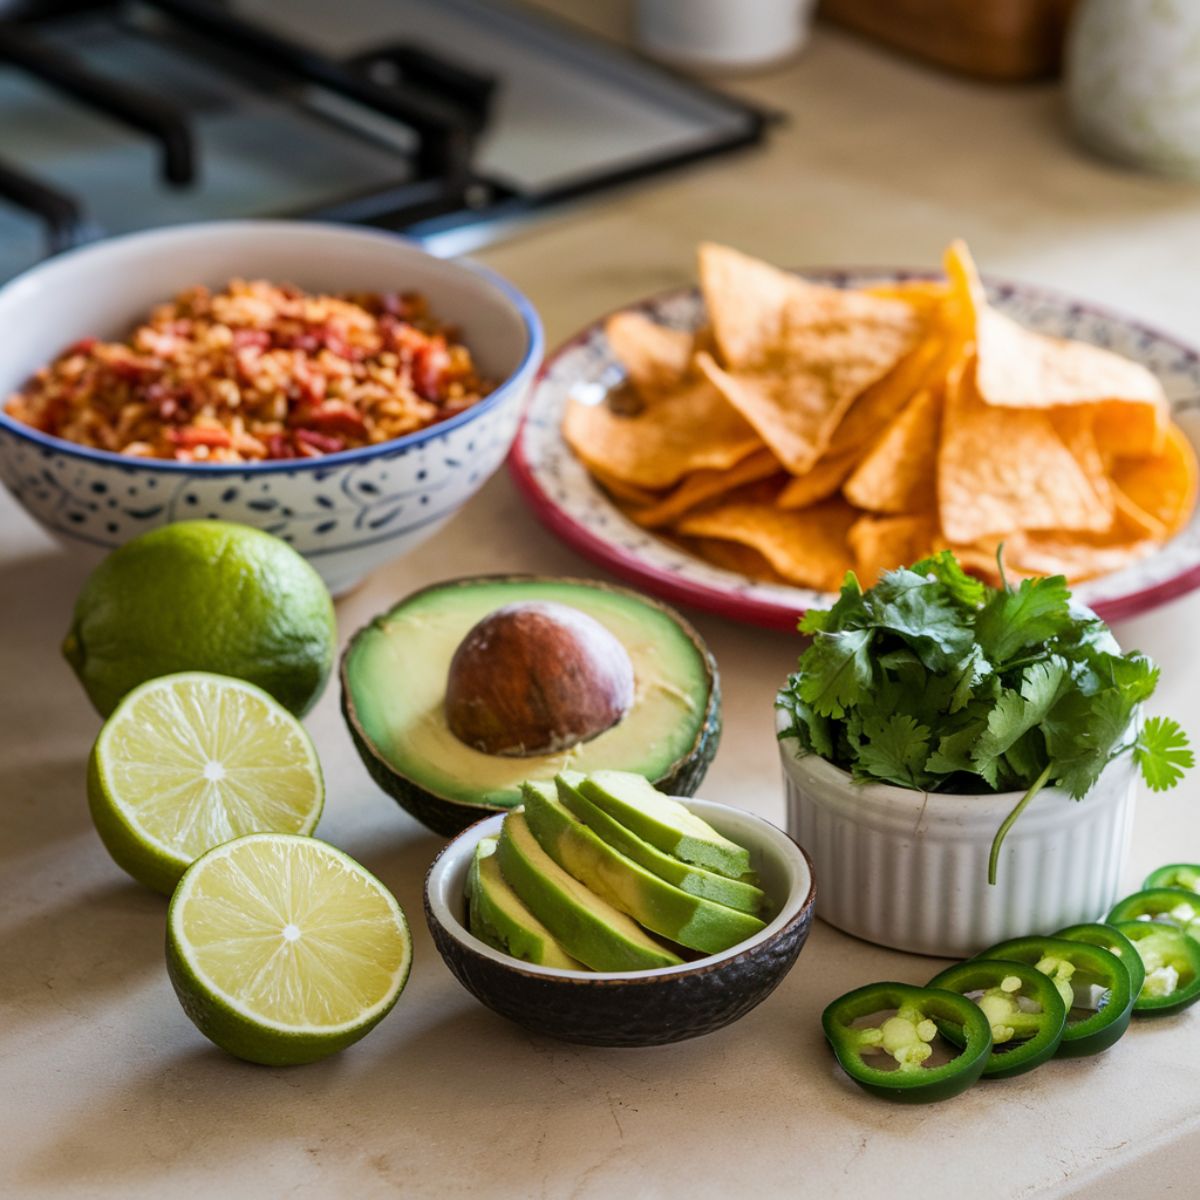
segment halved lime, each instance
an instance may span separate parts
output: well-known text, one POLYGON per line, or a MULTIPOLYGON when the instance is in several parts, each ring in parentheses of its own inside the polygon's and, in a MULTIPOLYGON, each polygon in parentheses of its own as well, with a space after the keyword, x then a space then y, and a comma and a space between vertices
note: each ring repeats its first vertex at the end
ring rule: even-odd
POLYGON ((187 1015, 210 1040, 236 1057, 269 1065, 288 1065, 318 1060, 359 1040, 390 1011, 407 980, 411 962, 411 939, 403 911, 387 888, 348 855, 317 839, 293 835, 251 834, 210 850, 188 869, 175 892, 168 914, 167 961, 171 980, 187 1015))
POLYGON ((323 808, 324 784, 315 749, 297 718, 261 689, 238 679, 191 671, 152 680, 131 691, 107 720, 92 750, 88 772, 88 801, 97 830, 114 860, 140 883, 169 894, 192 861, 214 846, 251 832, 312 833, 323 808))

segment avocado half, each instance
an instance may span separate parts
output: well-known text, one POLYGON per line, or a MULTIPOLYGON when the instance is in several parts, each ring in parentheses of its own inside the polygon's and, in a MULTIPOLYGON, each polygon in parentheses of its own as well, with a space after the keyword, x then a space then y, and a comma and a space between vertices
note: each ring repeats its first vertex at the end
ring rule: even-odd
POLYGON ((692 795, 698 789, 716 752, 721 729, 719 676, 716 662, 697 632, 674 610, 629 589, 597 581, 524 575, 468 577, 434 585, 412 594, 359 630, 347 645, 340 668, 342 710, 358 752, 375 782, 429 829, 450 837, 486 815, 520 805, 522 781, 550 780, 562 769, 594 770, 604 768, 637 772, 670 795, 692 795), (450 658, 471 627, 498 607, 526 600, 554 601, 577 608, 604 624, 623 643, 633 662, 636 690, 633 705, 616 726, 566 752, 528 757, 489 756, 458 740, 450 730, 443 709, 450 658))

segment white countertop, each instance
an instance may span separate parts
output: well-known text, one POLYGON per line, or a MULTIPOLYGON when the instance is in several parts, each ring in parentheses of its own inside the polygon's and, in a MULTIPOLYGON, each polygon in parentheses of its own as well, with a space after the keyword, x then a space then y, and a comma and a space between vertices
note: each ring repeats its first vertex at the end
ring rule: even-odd
MULTIPOLYGON (((640 1051, 591 1050, 533 1037, 484 1009, 456 983, 433 949, 421 913, 422 875, 440 844, 372 784, 352 749, 331 687, 308 722, 327 770, 328 801, 319 832, 360 859, 396 891, 416 934, 414 973, 398 1007, 365 1042, 319 1065, 278 1071, 238 1063, 208 1045, 180 1011, 163 969, 164 900, 134 885, 111 863, 90 826, 84 794, 84 760, 99 723, 57 652, 84 567, 53 543, 4 495, 0 500, 0 1088, 4 1111, 0 1195, 7 1197, 452 1197, 760 1196, 1001 1198, 1194 1196, 1200 1159, 1200 1013, 1136 1027, 1103 1057, 1061 1062, 928 1109, 872 1102, 841 1078, 821 1039, 819 1012, 841 991, 876 979, 925 980, 934 963, 857 943, 818 922, 796 967, 772 998, 732 1028, 688 1044, 640 1051)), ((764 151, 718 162, 572 215, 482 256, 527 291, 543 312, 551 344, 614 305, 691 278, 694 242, 721 239, 784 264, 932 264, 951 236, 967 236, 985 271, 1055 286, 1125 310, 1200 344, 1200 190, 1125 173, 1084 157, 1067 137, 1052 88, 996 89, 952 81, 822 30, 802 61, 740 86, 792 116, 764 151)), ((337 607, 342 636, 410 590, 445 577, 507 570, 598 575, 535 524, 502 474, 430 545, 383 570, 337 607)), ((797 639, 695 616, 723 668, 727 729, 703 794, 782 820, 782 792, 772 729, 771 696, 798 653, 797 639)), ((1200 596, 1117 628, 1122 643, 1149 651, 1165 668, 1154 709, 1177 714, 1200 739, 1200 596)), ((1200 772, 1171 794, 1142 798, 1127 883, 1163 862, 1200 858, 1200 772)))

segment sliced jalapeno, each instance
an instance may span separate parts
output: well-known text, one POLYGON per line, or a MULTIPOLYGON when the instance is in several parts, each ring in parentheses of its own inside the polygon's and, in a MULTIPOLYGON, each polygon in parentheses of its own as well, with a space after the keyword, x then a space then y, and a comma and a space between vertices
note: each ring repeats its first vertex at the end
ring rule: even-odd
MULTIPOLYGON (((991 1029, 993 1048, 983 1072, 987 1078, 1006 1078, 1032 1070, 1054 1056, 1062 1042, 1067 1020, 1067 1008, 1054 982, 1037 968, 1024 963, 984 959, 974 959, 948 968, 930 980, 928 987, 945 989, 972 998, 988 1020, 991 1029), (1034 1009, 1022 1007, 1021 1000, 1032 1002, 1034 1009)), ((957 1044, 960 1036, 956 1027, 939 1026, 944 1036, 957 1044)))
POLYGON ((1147 890, 1162 888, 1175 888, 1200 894, 1200 864, 1190 863, 1179 863, 1164 866, 1154 871, 1145 880, 1143 888, 1147 890))
POLYGON ((841 1067, 856 1084, 873 1095, 896 1102, 919 1103, 939 1101, 958 1095, 978 1080, 987 1065, 992 1047, 991 1030, 982 1010, 971 1001, 954 992, 890 982, 870 984, 843 995, 828 1005, 821 1018, 825 1035, 841 1067), (959 1054, 942 1065, 925 1067, 940 1026, 958 1030, 959 1054), (879 1025, 856 1026, 856 1021, 890 1010, 895 1012, 879 1025), (896 1065, 891 1070, 868 1063, 867 1056, 889 1055, 896 1065))
POLYGON ((1068 1011, 1067 1025, 1058 1052, 1063 1058, 1090 1055, 1107 1049, 1121 1037, 1129 1025, 1134 999, 1129 974, 1119 957, 1098 946, 1059 938, 1033 936, 1003 942, 984 951, 978 958, 1007 960, 1032 965, 1049 977, 1058 989, 1068 1011), (1071 1009, 1077 1005, 1076 990, 1080 987, 1099 987, 1103 992, 1096 1011, 1083 1018, 1071 1020, 1071 1009))
POLYGON ((1178 927, 1195 939, 1200 940, 1200 895, 1180 888, 1159 887, 1142 890, 1127 897, 1116 904, 1105 919, 1107 924, 1118 924, 1125 921, 1136 920, 1163 923, 1178 927))
POLYGON ((1086 923, 1068 927, 1055 933, 1055 937, 1094 945, 1105 949, 1119 958, 1130 975, 1130 989, 1135 999, 1140 995, 1145 979, 1145 967, 1142 959, 1132 942, 1112 926, 1100 923, 1086 923))
POLYGON ((1163 923, 1133 920, 1118 923, 1115 928, 1129 938, 1143 960, 1146 974, 1144 986, 1134 1006, 1134 1014, 1140 1016, 1155 1016, 1178 1012, 1200 1000, 1200 944, 1176 927, 1163 923))

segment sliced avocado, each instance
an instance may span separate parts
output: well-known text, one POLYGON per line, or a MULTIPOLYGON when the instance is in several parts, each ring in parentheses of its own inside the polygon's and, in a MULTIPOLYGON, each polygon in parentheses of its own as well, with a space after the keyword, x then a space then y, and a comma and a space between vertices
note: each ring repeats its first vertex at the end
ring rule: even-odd
POLYGON ((720 731, 720 692, 716 665, 697 633, 674 611, 630 590, 596 582, 516 576, 461 579, 416 592, 359 631, 350 642, 341 663, 342 708, 355 744, 373 779, 424 824, 443 834, 455 834, 489 812, 517 806, 524 780, 550 780, 563 768, 589 769, 610 766, 637 772, 675 794, 694 794, 715 753, 720 731), (450 663, 462 639, 482 617, 518 600, 565 603, 598 620, 625 646, 635 669, 634 703, 618 723, 598 736, 557 753, 527 757, 489 755, 463 743, 450 731, 443 703, 450 663))
POLYGON ((596 971, 642 970, 681 964, 681 959, 646 933, 634 921, 583 886, 546 854, 529 828, 524 813, 513 812, 504 819, 496 855, 504 877, 525 906, 547 926, 564 950, 596 971))
POLYGON ((558 798, 566 808, 611 847, 662 879, 688 893, 751 914, 762 912, 765 901, 764 893, 754 885, 729 878, 689 864, 659 850, 610 816, 581 793, 579 786, 586 777, 579 772, 562 772, 556 778, 558 798))
POLYGON ((590 774, 580 786, 581 793, 602 810, 656 848, 685 862, 700 866, 733 879, 742 879, 750 873, 749 852, 729 840, 677 801, 657 790, 643 776, 615 770, 601 770, 590 774))
POLYGON ((726 950, 765 928, 759 918, 681 891, 608 845, 561 803, 553 786, 545 784, 527 784, 523 789, 526 821, 545 852, 575 878, 618 909, 629 914, 644 927, 685 947, 710 953, 726 950))
POLYGON ((484 838, 478 843, 468 879, 469 917, 471 932, 490 945, 526 962, 565 969, 584 970, 584 965, 566 953, 545 926, 526 907, 504 879, 495 855, 497 838, 484 838))

